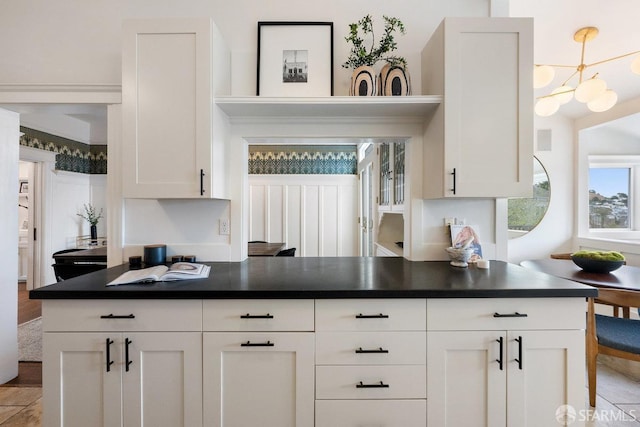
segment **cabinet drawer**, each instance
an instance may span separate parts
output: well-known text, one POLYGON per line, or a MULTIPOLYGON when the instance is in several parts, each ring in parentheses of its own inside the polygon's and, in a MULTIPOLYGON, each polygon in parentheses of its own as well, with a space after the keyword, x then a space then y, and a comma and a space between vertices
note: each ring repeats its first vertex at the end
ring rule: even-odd
POLYGON ((317 332, 316 337, 316 363, 320 365, 414 365, 424 364, 426 360, 426 332, 317 332))
POLYGON ((317 400, 316 405, 316 420, 315 427, 359 427, 368 426, 391 427, 426 427, 426 400, 317 400))
POLYGON ((496 330, 519 329, 523 330, 534 329, 585 329, 585 319, 586 303, 584 298, 552 298, 508 299, 496 298, 492 299, 432 299, 427 301, 427 330, 496 330))
POLYGON ((325 300, 316 300, 316 329, 328 331, 424 331, 426 327, 426 299, 357 299, 325 300))
POLYGON ((204 300, 203 305, 203 330, 208 331, 314 331, 314 300, 204 300))
POLYGON ((202 302, 198 300, 173 300, 169 301, 159 300, 44 300, 42 305, 43 323, 43 331, 49 332, 62 331, 95 331, 99 332, 122 331, 201 331, 202 326, 202 302))
POLYGON ((426 365, 386 366, 316 366, 316 399, 407 399, 411 398, 418 399, 426 398, 426 365))

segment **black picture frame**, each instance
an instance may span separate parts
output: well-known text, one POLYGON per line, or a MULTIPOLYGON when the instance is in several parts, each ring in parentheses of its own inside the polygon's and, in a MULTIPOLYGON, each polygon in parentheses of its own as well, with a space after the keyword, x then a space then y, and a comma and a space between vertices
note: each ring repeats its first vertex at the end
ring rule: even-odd
POLYGON ((319 96, 333 96, 334 77, 333 38, 333 22, 307 21, 259 21, 257 30, 257 71, 256 96, 306 96, 310 97, 319 96), (293 55, 297 58, 298 52, 303 59, 302 66, 298 68, 300 75, 292 75, 290 69, 287 74, 287 59, 293 55))
POLYGON ((22 194, 27 194, 28 192, 28 181, 20 181, 19 184, 19 193, 22 194))

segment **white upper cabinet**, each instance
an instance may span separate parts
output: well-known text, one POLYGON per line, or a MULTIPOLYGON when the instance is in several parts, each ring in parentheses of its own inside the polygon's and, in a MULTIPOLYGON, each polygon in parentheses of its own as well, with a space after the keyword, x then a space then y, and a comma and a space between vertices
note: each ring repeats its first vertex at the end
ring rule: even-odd
POLYGON ((442 95, 444 100, 424 129, 424 183, 423 190, 425 198, 466 197, 494 197, 531 196, 532 186, 533 127, 533 93, 532 82, 533 60, 533 21, 529 18, 446 18, 436 30, 422 52, 422 93, 442 95))
POLYGON ((215 24, 209 18, 199 19, 162 19, 125 21, 123 29, 123 152, 123 196, 130 198, 227 198, 226 181, 225 137, 228 126, 226 117, 213 104, 213 95, 228 95, 230 90, 230 55, 215 24))

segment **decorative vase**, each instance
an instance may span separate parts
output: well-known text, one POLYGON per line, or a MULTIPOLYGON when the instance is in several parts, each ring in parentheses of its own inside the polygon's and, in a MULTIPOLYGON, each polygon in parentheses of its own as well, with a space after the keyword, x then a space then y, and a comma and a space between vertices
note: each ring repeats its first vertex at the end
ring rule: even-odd
POLYGON ((377 93, 377 74, 372 66, 360 66, 353 70, 350 88, 349 95, 354 96, 375 96, 377 93))
POLYGON ((96 241, 97 239, 97 226, 95 225, 91 225, 90 228, 90 236, 92 241, 96 241))
POLYGON ((381 70, 378 82, 379 86, 378 91, 379 95, 384 96, 406 96, 411 95, 411 82, 409 73, 407 69, 400 65, 393 65, 386 63, 381 70))

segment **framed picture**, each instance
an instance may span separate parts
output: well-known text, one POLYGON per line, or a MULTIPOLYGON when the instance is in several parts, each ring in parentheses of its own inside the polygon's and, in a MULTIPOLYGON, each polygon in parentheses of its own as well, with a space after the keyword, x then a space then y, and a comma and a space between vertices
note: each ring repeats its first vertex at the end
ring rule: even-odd
POLYGON ((451 247, 460 247, 471 240, 468 246, 474 249, 474 253, 469 260, 470 263, 475 262, 480 259, 482 259, 482 250, 480 240, 477 231, 478 227, 474 225, 450 225, 451 241, 451 247))
POLYGON ((333 96, 333 22, 319 22, 259 21, 258 25, 257 66, 257 86, 256 95, 261 96, 300 97, 333 96))
POLYGON ((24 194, 28 193, 28 181, 20 181, 19 184, 19 192, 20 194, 24 194))

